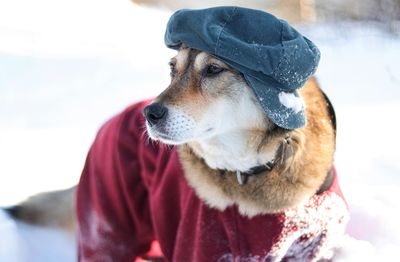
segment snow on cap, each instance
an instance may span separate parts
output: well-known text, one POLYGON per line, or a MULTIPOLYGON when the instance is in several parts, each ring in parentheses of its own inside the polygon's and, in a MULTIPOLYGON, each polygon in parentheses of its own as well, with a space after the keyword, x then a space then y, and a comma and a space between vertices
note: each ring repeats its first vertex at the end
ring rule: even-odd
POLYGON ((314 74, 319 63, 320 53, 317 47, 309 40, 285 22, 268 13, 258 10, 229 6, 195 10, 183 9, 176 12, 172 15, 168 23, 165 35, 165 44, 171 49, 179 49, 182 44, 208 53, 217 57, 243 74, 247 82, 254 92, 266 114, 276 124, 284 128, 291 129, 303 127, 306 123, 306 115, 303 101, 296 90, 303 86, 310 76, 314 74))

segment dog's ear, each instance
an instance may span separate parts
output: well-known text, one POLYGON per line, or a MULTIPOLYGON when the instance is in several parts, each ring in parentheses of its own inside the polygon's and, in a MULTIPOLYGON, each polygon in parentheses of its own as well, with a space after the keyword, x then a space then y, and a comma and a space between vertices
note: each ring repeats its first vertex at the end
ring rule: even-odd
POLYGON ((287 132, 281 142, 281 144, 276 154, 277 164, 277 168, 279 169, 279 173, 282 174, 287 175, 292 182, 296 182, 296 177, 293 176, 293 174, 298 174, 299 169, 303 166, 302 160, 305 148, 305 136, 302 131, 297 129, 287 132))

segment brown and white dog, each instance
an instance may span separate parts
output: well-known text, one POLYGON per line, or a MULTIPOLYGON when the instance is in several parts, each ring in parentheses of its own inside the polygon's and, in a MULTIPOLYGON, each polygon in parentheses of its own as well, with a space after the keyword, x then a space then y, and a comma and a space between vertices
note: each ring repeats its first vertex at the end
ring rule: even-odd
MULTIPOLYGON (((315 225, 322 238, 314 240, 321 242, 319 246, 328 246, 330 251, 337 244, 337 236, 343 234, 347 215, 344 202, 339 196, 318 198, 316 194, 329 188, 332 182, 332 170, 335 147, 335 121, 330 104, 314 78, 310 79, 300 91, 306 105, 307 125, 303 128, 291 130, 283 129, 269 120, 252 91, 239 72, 209 54, 183 46, 170 62, 171 72, 171 84, 143 111, 146 118, 147 132, 150 138, 166 144, 177 146, 184 173, 189 184, 206 204, 221 211, 232 205, 236 205, 243 216, 252 217, 263 214, 284 213, 285 220, 281 235, 292 234, 294 238, 311 233, 315 225), (265 165, 256 175, 249 175, 248 170, 265 165), (330 206, 338 203, 339 208, 335 209, 330 206), (318 202, 316 208, 309 202, 318 202), (293 234, 293 227, 295 223, 297 232, 293 234), (329 238, 336 238, 336 241, 329 242, 329 238)), ((10 214, 29 223, 48 225, 64 228, 73 234, 75 225, 73 210, 75 188, 69 190, 46 194, 32 198, 18 206, 9 209, 10 214), (57 212, 63 209, 69 212, 57 212)), ((270 253, 279 260, 288 254, 294 257, 303 257, 303 251, 288 249, 295 239, 277 239, 270 253)), ((310 243, 304 242, 300 249, 309 249, 310 243)))
POLYGON ((188 48, 182 48, 170 62, 172 79, 170 85, 145 111, 148 133, 151 138, 167 144, 178 145, 183 167, 188 181, 200 197, 211 206, 222 210, 233 204, 237 204, 242 214, 251 217, 259 214, 274 213, 296 206, 308 199, 317 192, 323 183, 328 172, 332 167, 335 148, 335 131, 325 97, 314 78, 308 81, 300 93, 305 101, 308 122, 305 128, 288 130, 279 127, 269 120, 249 87, 240 73, 209 54, 188 48), (254 167, 266 163, 274 163, 267 175, 256 175, 249 177, 244 185, 238 183, 235 172, 245 172, 254 167), (230 177, 216 175, 221 171, 233 173, 230 177))
MULTIPOLYGON (((156 98, 153 104, 159 107, 153 110, 167 110, 161 119, 157 119, 157 112, 147 112, 147 130, 151 139, 158 140, 166 144, 178 145, 187 180, 201 198, 211 206, 222 210, 233 203, 237 204, 241 213, 248 216, 253 216, 258 214, 273 213, 298 205, 317 192, 323 183, 328 172, 332 167, 335 148, 335 130, 331 118, 326 98, 320 89, 315 78, 311 78, 300 91, 306 105, 307 123, 305 128, 290 130, 282 129, 269 120, 240 73, 209 54, 188 48, 182 48, 170 63, 172 80, 170 86, 156 98), (239 185, 235 171, 244 172, 255 166, 275 162, 268 176, 260 175, 249 177, 244 185, 239 185), (215 174, 222 171, 233 173, 225 179, 215 174)), ((13 215, 28 222, 44 224, 48 221, 64 221, 57 224, 67 226, 70 232, 73 227, 70 222, 65 222, 65 210, 72 212, 75 188, 57 193, 42 194, 31 198, 10 210, 13 215), (56 212, 57 208, 64 211, 56 212)))

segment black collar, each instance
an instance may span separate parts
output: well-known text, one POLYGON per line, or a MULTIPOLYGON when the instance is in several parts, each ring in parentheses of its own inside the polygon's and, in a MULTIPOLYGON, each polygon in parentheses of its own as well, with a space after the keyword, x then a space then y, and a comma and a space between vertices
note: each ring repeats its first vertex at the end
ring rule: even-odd
POLYGON ((249 176, 258 175, 267 171, 271 171, 275 165, 275 161, 273 160, 265 164, 257 166, 254 167, 245 172, 236 171, 237 180, 240 185, 242 185, 246 183, 249 176))
MULTIPOLYGON (((254 167, 249 170, 250 171, 244 172, 236 171, 237 180, 240 185, 242 185, 246 183, 249 177, 254 175, 258 175, 267 171, 271 171, 275 164, 273 160, 267 163, 267 164, 254 167)), ((332 167, 328 172, 326 176, 324 181, 316 193, 316 195, 322 194, 324 192, 328 190, 331 186, 333 182, 334 178, 334 171, 332 167)))
MULTIPOLYGON (((258 175, 268 171, 268 172, 272 170, 277 162, 279 161, 279 156, 277 157, 276 158, 264 164, 256 166, 251 168, 247 171, 246 172, 236 171, 236 175, 238 183, 242 185, 246 183, 249 176, 258 175)), ((290 134, 286 133, 284 140, 284 144, 290 144, 290 134)), ((284 150, 282 147, 284 145, 281 145, 275 155, 279 155, 279 154, 278 152, 284 150)))

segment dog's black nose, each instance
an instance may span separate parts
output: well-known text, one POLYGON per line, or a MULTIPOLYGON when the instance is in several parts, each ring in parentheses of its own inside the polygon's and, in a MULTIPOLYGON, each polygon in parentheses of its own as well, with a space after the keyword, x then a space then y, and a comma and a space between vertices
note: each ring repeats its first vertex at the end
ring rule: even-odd
POLYGON ((153 103, 144 108, 143 112, 146 119, 149 123, 150 125, 154 125, 160 122, 160 120, 164 119, 166 117, 168 110, 167 108, 157 103, 153 103))

